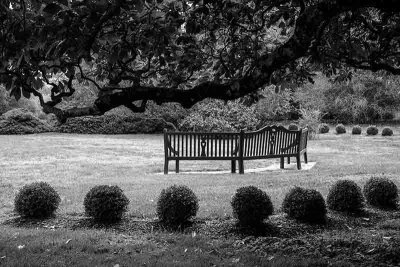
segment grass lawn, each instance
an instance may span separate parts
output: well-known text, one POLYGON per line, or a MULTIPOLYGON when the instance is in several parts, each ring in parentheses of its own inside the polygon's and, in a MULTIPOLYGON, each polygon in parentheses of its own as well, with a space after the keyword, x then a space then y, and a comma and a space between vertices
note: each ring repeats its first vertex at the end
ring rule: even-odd
MULTIPOLYGON (((287 221, 280 213, 280 206, 285 195, 293 185, 316 189, 326 196, 331 185, 339 179, 352 179, 362 186, 371 175, 385 174, 400 187, 400 127, 394 127, 394 137, 365 136, 365 126, 361 136, 337 135, 331 132, 309 142, 308 154, 309 161, 317 163, 310 171, 283 170, 244 174, 185 174, 184 171, 230 170, 230 161, 217 162, 181 161, 181 174, 163 175, 163 144, 161 135, 119 135, 115 136, 51 134, 16 136, 0 136, 0 265, 55 266, 88 265, 120 266, 146 264, 151 265, 260 265, 283 266, 299 264, 310 265, 310 260, 319 266, 344 260, 344 266, 365 264, 400 265, 400 226, 400 212, 382 212, 370 209, 363 218, 344 218, 331 214, 332 220, 324 229, 292 223, 295 233, 291 236, 287 221), (280 234, 247 235, 242 233, 233 233, 234 223, 231 217, 230 199, 239 186, 254 185, 266 191, 273 202, 276 214, 271 221, 272 228, 282 223, 280 234), (192 188, 199 198, 198 224, 182 233, 173 233, 151 226, 150 222, 154 220, 157 197, 162 189, 173 184, 184 184, 192 188), (83 200, 86 193, 92 186, 101 184, 115 184, 121 187, 130 200, 128 216, 121 225, 109 228, 90 226, 83 216, 83 200), (22 186, 33 181, 47 181, 58 191, 62 200, 56 219, 33 223, 9 223, 14 220, 13 203, 15 195, 22 186), (330 245, 333 252, 326 252, 325 247, 330 245), (315 262, 311 258, 321 259, 315 262)), ((265 167, 275 161, 273 160, 245 161, 245 168, 265 167)))

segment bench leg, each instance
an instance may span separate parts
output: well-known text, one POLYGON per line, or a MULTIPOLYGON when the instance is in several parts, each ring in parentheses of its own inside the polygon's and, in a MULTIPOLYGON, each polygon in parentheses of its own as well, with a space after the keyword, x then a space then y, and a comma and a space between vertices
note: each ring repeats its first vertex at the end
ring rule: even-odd
POLYGON ((176 173, 179 173, 179 160, 176 160, 176 173))
POLYGON ((280 168, 283 169, 284 169, 284 157, 281 157, 280 160, 280 168))
POLYGON ((290 157, 287 158, 287 163, 290 164, 290 157))
POLYGON ((240 174, 244 174, 244 164, 243 160, 238 160, 239 164, 239 172, 240 174))
POLYGON ((304 152, 304 160, 306 164, 308 163, 307 152, 304 152))
POLYGON ((301 170, 301 166, 300 155, 297 155, 296 157, 297 165, 297 169, 300 170, 301 170))
POLYGON ((165 160, 164 165, 164 174, 168 174, 168 169, 169 161, 167 160, 165 160))
POLYGON ((231 162, 231 173, 236 173, 236 162, 237 161, 233 160, 231 162))

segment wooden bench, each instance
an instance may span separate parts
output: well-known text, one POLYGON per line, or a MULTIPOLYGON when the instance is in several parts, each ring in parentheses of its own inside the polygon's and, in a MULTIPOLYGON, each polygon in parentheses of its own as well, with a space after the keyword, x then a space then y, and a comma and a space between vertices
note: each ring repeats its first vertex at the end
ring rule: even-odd
POLYGON ((280 168, 284 169, 284 160, 286 157, 290 164, 290 157, 295 157, 297 162, 297 169, 301 169, 300 155, 303 154, 305 163, 307 163, 307 141, 308 133, 307 129, 301 129, 297 131, 289 130, 281 126, 268 126, 259 130, 251 132, 221 133, 195 132, 169 132, 164 129, 164 146, 165 156, 164 173, 168 175, 169 161, 176 160, 176 173, 179 173, 179 161, 184 160, 231 160, 231 172, 236 173, 236 160, 238 163, 239 174, 244 174, 244 160, 276 158, 280 158, 280 168))

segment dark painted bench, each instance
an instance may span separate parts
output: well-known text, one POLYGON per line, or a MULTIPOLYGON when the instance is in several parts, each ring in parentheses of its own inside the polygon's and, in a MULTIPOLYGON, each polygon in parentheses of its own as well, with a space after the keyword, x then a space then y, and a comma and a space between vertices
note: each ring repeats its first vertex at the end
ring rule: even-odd
POLYGON ((239 174, 244 174, 244 160, 276 158, 280 158, 280 168, 284 169, 284 160, 286 157, 290 164, 290 157, 295 157, 297 162, 297 169, 301 169, 300 155, 303 154, 305 163, 307 163, 307 141, 308 133, 307 129, 301 129, 297 131, 289 130, 281 126, 268 126, 252 132, 224 133, 192 132, 172 132, 164 131, 164 146, 165 156, 164 173, 167 174, 169 167, 169 161, 176 160, 176 173, 179 173, 179 161, 184 160, 231 160, 231 172, 236 173, 236 160, 238 163, 239 174))

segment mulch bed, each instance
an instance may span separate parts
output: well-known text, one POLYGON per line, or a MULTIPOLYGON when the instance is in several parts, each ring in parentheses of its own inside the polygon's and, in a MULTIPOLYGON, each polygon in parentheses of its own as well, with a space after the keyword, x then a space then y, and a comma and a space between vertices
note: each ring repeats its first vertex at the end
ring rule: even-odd
POLYGON ((119 224, 107 225, 96 223, 82 214, 62 215, 44 220, 29 220, 17 217, 6 220, 3 224, 19 227, 57 229, 101 229, 114 232, 125 236, 169 232, 188 235, 193 233, 214 239, 223 239, 231 245, 236 251, 249 251, 263 257, 273 258, 275 254, 294 257, 323 259, 329 262, 333 262, 335 266, 400 266, 400 211, 384 211, 368 209, 365 213, 357 216, 350 216, 338 213, 330 213, 326 225, 313 225, 297 222, 288 218, 281 214, 271 216, 268 221, 257 229, 243 228, 237 225, 235 220, 231 218, 221 219, 197 220, 178 229, 170 229, 156 220, 143 219, 126 216, 119 224))

